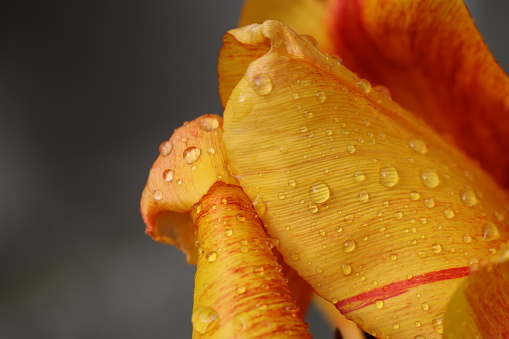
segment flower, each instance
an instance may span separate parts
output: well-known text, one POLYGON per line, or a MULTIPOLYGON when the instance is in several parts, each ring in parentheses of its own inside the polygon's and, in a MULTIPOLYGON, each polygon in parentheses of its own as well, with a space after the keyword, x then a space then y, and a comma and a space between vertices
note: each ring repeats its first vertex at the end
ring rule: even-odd
POLYGON ((486 129, 502 132, 509 107, 509 82, 477 36, 470 42, 473 26, 463 5, 456 1, 391 2, 387 1, 342 1, 322 2, 302 0, 289 12, 282 2, 248 1, 242 20, 252 21, 258 14, 253 6, 266 6, 261 13, 290 23, 300 32, 313 32, 320 42, 273 20, 232 30, 225 35, 219 59, 219 91, 224 107, 224 121, 218 116, 206 115, 184 125, 159 147, 161 154, 153 166, 140 204, 148 233, 157 240, 177 245, 187 253, 188 261, 197 264, 193 324, 195 337, 256 336, 309 337, 301 317, 313 290, 365 330, 378 337, 440 337, 448 320, 453 331, 462 320, 474 318, 468 333, 501 335, 508 317, 507 289, 509 228, 507 223, 508 197, 492 178, 461 150, 477 157, 498 181, 505 185, 505 160, 489 156, 486 146, 503 147, 506 138, 485 133, 486 129), (453 32, 462 32, 451 60, 444 57, 444 44, 453 32), (491 318, 489 331, 481 324, 478 307, 494 299, 497 306, 485 313, 491 318), (386 87, 369 83, 387 85, 393 96, 426 120, 427 124, 395 103, 386 87), (492 285, 495 296, 476 294, 482 282, 492 285), (319 45, 339 54, 345 63, 320 50, 319 45), (454 307, 462 303, 471 307, 459 315, 454 307), (444 34, 436 45, 430 29, 444 34), (326 18, 326 27, 307 25, 326 18), (445 321, 444 314, 451 297, 454 302, 445 321), (472 72, 474 64, 485 71, 480 76, 472 72), (477 121, 481 107, 485 118, 483 126, 477 121), (402 13, 406 14, 403 28, 398 26, 402 13), (302 21, 298 14, 305 13, 312 19, 302 21), (437 131, 456 142, 451 145, 437 131), (367 80, 348 70, 349 65, 367 80), (493 82, 500 87, 486 89, 493 82), (486 282, 480 276, 492 277, 486 282))

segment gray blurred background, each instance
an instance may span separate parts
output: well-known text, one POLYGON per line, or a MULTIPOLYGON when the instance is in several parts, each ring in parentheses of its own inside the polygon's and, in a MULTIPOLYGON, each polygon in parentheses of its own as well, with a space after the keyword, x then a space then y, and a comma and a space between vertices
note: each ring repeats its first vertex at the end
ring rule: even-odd
MULTIPOLYGON (((100 1, 3 1, 0 8, 0 338, 190 338, 194 267, 186 265, 184 256, 174 248, 154 242, 143 233, 144 227, 139 212, 139 199, 151 165, 158 154, 158 145, 185 121, 206 113, 221 113, 217 90, 216 62, 223 32, 236 26, 241 0, 166 1, 104 0, 100 1)), ((473 1, 468 2, 478 25, 495 56, 505 69, 509 70, 509 1, 473 1)), ((332 338, 332 332, 313 309, 308 319, 316 338, 332 338)))

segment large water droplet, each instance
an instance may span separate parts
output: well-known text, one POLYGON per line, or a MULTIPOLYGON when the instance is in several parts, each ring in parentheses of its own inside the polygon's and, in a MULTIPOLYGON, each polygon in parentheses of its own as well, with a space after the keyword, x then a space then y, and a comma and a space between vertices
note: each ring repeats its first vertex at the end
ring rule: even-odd
POLYGON ((211 131, 217 129, 219 126, 219 121, 217 118, 213 117, 205 117, 200 120, 200 126, 203 130, 207 131, 211 131))
POLYGON ((350 264, 343 264, 341 267, 341 269, 342 273, 346 276, 350 275, 352 271, 352 268, 350 264))
POLYGON ((358 197, 358 201, 361 202, 365 202, 369 200, 369 195, 367 191, 366 190, 362 190, 364 191, 359 192, 358 197))
POLYGON ((343 251, 347 253, 354 251, 355 247, 356 249, 356 244, 355 240, 351 239, 347 240, 343 243, 343 251))
POLYGON ((357 82, 357 86, 365 93, 369 93, 371 90, 371 85, 369 81, 364 79, 361 79, 357 82))
POLYGON ((186 163, 191 164, 192 164, 197 161, 201 154, 201 150, 199 148, 192 146, 187 148, 186 148, 183 153, 183 158, 186 163))
POLYGON ((434 170, 430 169, 422 169, 419 174, 419 177, 421 182, 425 187, 430 188, 435 188, 440 182, 438 175, 434 170))
POLYGON ((163 172, 163 177, 165 181, 170 182, 171 182, 174 176, 174 171, 169 169, 168 169, 163 172))
POLYGON ((424 205, 428 208, 433 208, 435 206, 435 202, 433 198, 426 198, 424 201, 424 205))
POLYGON ((428 151, 426 144, 424 141, 416 139, 412 139, 408 141, 408 144, 412 150, 419 154, 426 154, 428 151))
POLYGON ((483 225, 482 230, 483 238, 481 238, 485 241, 492 241, 498 239, 500 235, 497 227, 494 223, 490 222, 485 222, 483 225))
POLYGON ((255 75, 251 80, 251 85, 254 91, 259 95, 265 95, 269 94, 272 90, 273 87, 271 79, 267 76, 265 75, 255 75))
POLYGON ((463 204, 468 207, 476 205, 478 202, 475 192, 469 189, 461 189, 459 193, 460 199, 463 204))
POLYGON ((328 185, 322 181, 317 181, 310 186, 309 191, 310 200, 315 203, 323 203, 327 201, 330 197, 330 191, 328 185))
POLYGON ((324 92, 320 90, 316 92, 315 97, 316 95, 316 100, 320 103, 324 102, 326 98, 326 96, 324 92))
POLYGON ((159 151, 161 156, 166 156, 170 154, 173 148, 173 144, 168 140, 161 143, 159 147, 159 151))
POLYGON ((353 173, 353 180, 356 182, 361 182, 365 180, 365 176, 363 172, 359 170, 358 170, 353 173))
POLYGON ((374 304, 377 309, 382 309, 384 306, 384 301, 380 299, 376 300, 374 304))
POLYGON ((432 326, 438 334, 443 334, 443 314, 439 314, 435 316, 432 321, 432 326))
POLYGON ((217 258, 217 252, 213 251, 211 251, 206 254, 206 259, 210 262, 214 262, 217 258))
POLYGON ((219 319, 218 315, 215 310, 209 307, 202 306, 198 306, 193 312, 192 317, 192 323, 194 328, 198 333, 203 334, 208 333, 206 332, 211 332, 217 328, 219 319))
POLYGON ((379 181, 383 186, 388 187, 392 187, 396 185, 399 179, 399 176, 397 171, 393 166, 389 165, 383 165, 379 170, 379 181))
POLYGON ((431 248, 433 253, 437 254, 441 252, 442 250, 442 248, 440 244, 436 243, 431 246, 431 248))
POLYGON ((155 189, 157 190, 153 190, 153 198, 157 201, 161 200, 163 197, 163 192, 159 189, 155 189))

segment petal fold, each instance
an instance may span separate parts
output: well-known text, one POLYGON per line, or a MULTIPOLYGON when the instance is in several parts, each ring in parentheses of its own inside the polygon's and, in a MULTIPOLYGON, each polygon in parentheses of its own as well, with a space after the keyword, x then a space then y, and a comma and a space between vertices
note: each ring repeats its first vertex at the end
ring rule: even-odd
MULTIPOLYGON (((278 249, 286 260, 319 294, 366 331, 381 337, 395 335, 405 337, 421 335, 431 339, 440 336, 432 325, 433 315, 445 312, 446 302, 473 266, 491 257, 509 237, 507 221, 509 198, 479 166, 438 135, 434 130, 392 101, 384 88, 374 87, 319 50, 312 39, 300 36, 277 21, 268 21, 261 25, 253 25, 228 32, 229 49, 255 51, 258 45, 264 56, 251 61, 229 96, 224 115, 224 140, 230 167, 248 196, 271 236, 279 239, 278 249)), ((220 57, 220 69, 235 68, 236 56, 232 54, 227 58, 220 57)))

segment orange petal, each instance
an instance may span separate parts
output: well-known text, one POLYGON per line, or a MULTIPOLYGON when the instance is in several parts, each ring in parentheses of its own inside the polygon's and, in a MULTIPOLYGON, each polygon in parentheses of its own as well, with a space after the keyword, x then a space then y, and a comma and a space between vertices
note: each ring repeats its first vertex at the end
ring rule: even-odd
POLYGON ((311 337, 290 292, 276 259, 271 250, 271 245, 251 204, 240 187, 217 182, 203 198, 199 208, 195 209, 194 217, 200 244, 195 284, 194 304, 192 320, 194 330, 192 338, 307 338, 311 337))
POLYGON ((227 183, 236 184, 237 180, 229 175, 226 164, 226 158, 222 141, 222 118, 211 114, 200 117, 176 130, 170 139, 159 146, 160 155, 152 166, 148 180, 143 192, 141 202, 141 213, 146 225, 146 232, 157 241, 175 245, 185 252, 189 263, 195 263, 196 253, 194 231, 190 218, 186 215, 216 181, 221 180, 227 183))
POLYGON ((443 318, 439 315, 433 322, 435 329, 444 333, 444 338, 509 338, 509 247, 500 256, 499 262, 492 263, 473 272, 461 285, 453 297, 443 318))
POLYGON ((318 41, 322 50, 341 57, 346 67, 375 84, 387 86, 397 102, 421 117, 438 131, 454 141, 458 146, 480 162, 504 186, 509 186, 509 157, 500 158, 509 145, 509 135, 505 127, 509 124, 509 79, 494 59, 476 28, 462 0, 393 1, 383 0, 304 0, 295 2, 263 0, 248 0, 243 8, 241 20, 242 25, 273 19, 280 21, 301 33, 312 34, 318 41))
MULTIPOLYGON (((364 339, 366 334, 358 328, 357 324, 352 321, 345 318, 336 308, 333 304, 327 301, 320 297, 316 297, 314 301, 315 304, 322 313, 326 317, 327 321, 340 331, 342 338, 353 339, 364 339)), ((376 333, 371 333, 371 335, 376 336, 376 333)))
MULTIPOLYGON (((367 331, 386 335, 439 337, 432 325, 433 316, 444 311, 449 297, 470 271, 470 267, 491 256, 509 236, 509 228, 505 222, 509 199, 479 167, 430 128, 393 102, 384 92, 372 89, 369 84, 317 49, 309 38, 303 38, 277 22, 269 21, 262 24, 242 28, 228 32, 224 49, 236 50, 261 48, 270 52, 252 61, 231 93, 224 114, 224 140, 230 165, 272 237, 280 239, 278 248, 287 262, 323 297, 367 331), (292 254, 297 254, 300 260, 292 260, 292 254)), ((237 61, 232 52, 229 57, 219 59, 225 72, 237 61)))
POLYGON ((334 42, 334 52, 340 55, 347 67, 376 84, 384 85, 389 88, 395 100, 430 123, 438 132, 452 137, 457 145, 479 161, 504 186, 509 186, 509 158, 500 156, 509 146, 509 135, 506 130, 509 123, 509 79, 494 59, 473 22, 463 0, 396 1, 379 0, 336 0, 330 12, 329 33, 334 42))

